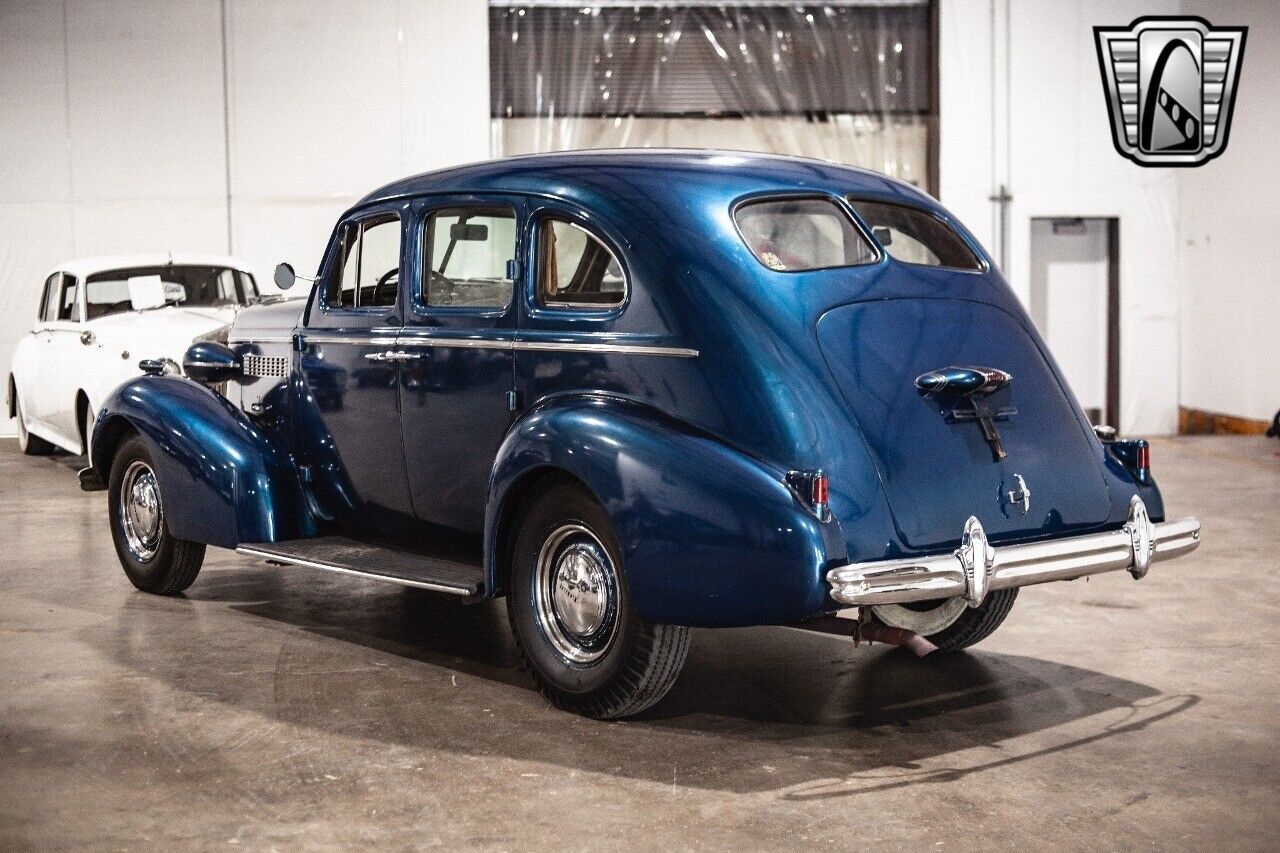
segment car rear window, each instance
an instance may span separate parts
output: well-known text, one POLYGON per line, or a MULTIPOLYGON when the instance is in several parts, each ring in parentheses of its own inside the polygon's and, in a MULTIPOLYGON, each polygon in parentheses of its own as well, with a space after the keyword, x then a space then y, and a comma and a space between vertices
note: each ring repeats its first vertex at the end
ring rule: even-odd
POLYGON ((811 198, 765 200, 746 203, 737 208, 734 215, 739 231, 756 258, 770 269, 788 272, 861 265, 876 261, 876 250, 860 233, 848 215, 829 199, 811 198))
POLYGON ((851 204, 883 248, 892 258, 905 263, 974 271, 982 269, 981 262, 960 237, 944 222, 924 211, 903 205, 852 199, 851 204))

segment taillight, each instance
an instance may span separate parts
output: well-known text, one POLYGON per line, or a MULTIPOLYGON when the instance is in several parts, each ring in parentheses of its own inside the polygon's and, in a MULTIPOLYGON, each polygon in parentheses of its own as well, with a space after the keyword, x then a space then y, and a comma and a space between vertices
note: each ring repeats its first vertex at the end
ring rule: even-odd
POLYGON ((1143 439, 1127 439, 1119 440, 1103 441, 1104 445, 1124 466, 1139 484, 1146 485, 1151 482, 1150 471, 1150 450, 1149 443, 1143 439))
POLYGON ((824 511, 828 503, 828 477, 825 473, 819 472, 813 476, 811 483, 811 501, 815 508, 821 507, 824 511))
POLYGON ((828 476, 820 470, 815 471, 791 471, 786 476, 787 482, 801 501, 806 504, 821 521, 826 521, 829 517, 829 483, 828 476))

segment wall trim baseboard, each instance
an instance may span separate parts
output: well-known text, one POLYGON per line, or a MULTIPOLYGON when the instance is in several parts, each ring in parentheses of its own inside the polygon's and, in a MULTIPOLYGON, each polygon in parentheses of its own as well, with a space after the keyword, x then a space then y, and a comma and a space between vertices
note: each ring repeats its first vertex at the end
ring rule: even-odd
POLYGON ((1179 406, 1179 434, 1188 435, 1220 434, 1243 435, 1263 435, 1270 426, 1270 422, 1212 412, 1189 407, 1179 406))

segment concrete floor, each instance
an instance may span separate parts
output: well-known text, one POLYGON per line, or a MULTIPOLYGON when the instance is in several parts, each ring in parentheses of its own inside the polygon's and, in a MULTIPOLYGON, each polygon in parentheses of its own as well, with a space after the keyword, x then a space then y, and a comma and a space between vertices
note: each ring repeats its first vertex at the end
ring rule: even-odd
POLYGON ((1280 620, 1280 589, 1258 579, 1280 567, 1280 444, 1265 439, 1158 440, 1152 458, 1172 512, 1200 515, 1205 543, 1193 557, 1156 567, 1141 584, 1122 574, 1025 590, 1007 623, 972 654, 916 660, 904 652, 781 628, 698 632, 682 678, 665 701, 638 721, 599 724, 546 707, 517 668, 502 605, 463 606, 376 583, 269 566, 211 549, 203 574, 185 597, 162 599, 134 591, 119 568, 104 519, 105 496, 78 492, 71 458, 24 459, 12 440, 0 440, 0 849, 222 847, 229 849, 376 847, 521 848, 838 848, 903 849, 1193 848, 1276 849, 1280 835, 1280 693, 1276 627, 1280 620))

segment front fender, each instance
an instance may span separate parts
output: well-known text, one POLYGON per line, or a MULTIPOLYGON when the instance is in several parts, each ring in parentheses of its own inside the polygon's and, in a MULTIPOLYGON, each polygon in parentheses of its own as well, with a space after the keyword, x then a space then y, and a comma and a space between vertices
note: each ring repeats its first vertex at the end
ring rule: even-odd
POLYGON ((791 623, 834 607, 827 594, 825 571, 843 561, 845 546, 836 521, 820 522, 787 487, 780 472, 676 420, 633 402, 601 397, 577 397, 545 403, 518 421, 500 448, 490 486, 486 535, 490 589, 497 589, 504 514, 520 512, 512 487, 526 477, 555 470, 574 476, 593 492, 610 518, 621 549, 632 601, 647 622, 700 626, 723 626, 791 623))
POLYGON ((230 548, 242 542, 265 542, 316 535, 318 529, 305 501, 294 464, 282 442, 252 422, 225 398, 208 388, 184 378, 164 376, 143 376, 121 385, 103 401, 93 428, 91 465, 104 482, 109 482, 111 460, 130 426, 143 436, 149 446, 161 488, 166 522, 175 537, 230 548))

